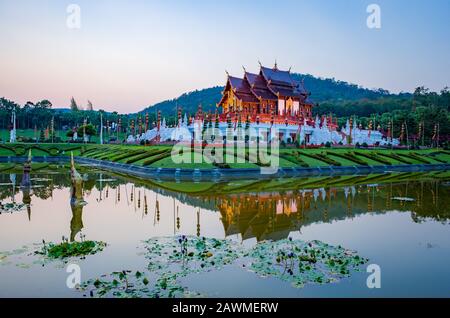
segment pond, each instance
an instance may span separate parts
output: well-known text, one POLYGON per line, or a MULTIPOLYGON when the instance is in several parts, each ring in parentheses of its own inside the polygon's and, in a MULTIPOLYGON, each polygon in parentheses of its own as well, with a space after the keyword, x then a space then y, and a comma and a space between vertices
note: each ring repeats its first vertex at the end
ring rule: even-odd
MULTIPOLYGON (((21 187, 22 173, 0 173, 0 297, 98 297, 102 296, 167 297, 175 296, 226 297, 450 297, 450 274, 448 268, 450 261, 450 185, 447 180, 431 174, 412 181, 407 178, 387 179, 382 183, 358 183, 349 178, 346 185, 331 181, 320 187, 320 182, 297 182, 293 187, 258 187, 253 183, 228 183, 189 193, 174 191, 181 185, 147 182, 84 167, 79 168, 83 181, 83 202, 75 205, 71 199, 71 183, 67 167, 52 166, 31 173, 31 188, 21 187), (33 253, 43 247, 43 241, 58 243, 85 240, 105 242, 107 246, 93 255, 53 261, 33 253), (67 266, 78 264, 84 288, 67 288, 67 266), (381 271, 381 288, 368 289, 366 267, 376 263, 381 271), (304 266, 291 261, 281 250, 295 251, 297 256, 307 249, 317 260, 303 259, 304 266), (343 261, 349 268, 333 271, 334 261, 343 261), (126 294, 119 287, 125 280, 134 292, 126 294), (268 267, 268 259, 273 260, 273 268, 284 268, 280 271, 268 267), (290 273, 295 263, 296 274, 290 273), (322 252, 323 263, 319 265, 322 252)), ((202 184, 193 184, 195 188, 202 189, 202 184)))

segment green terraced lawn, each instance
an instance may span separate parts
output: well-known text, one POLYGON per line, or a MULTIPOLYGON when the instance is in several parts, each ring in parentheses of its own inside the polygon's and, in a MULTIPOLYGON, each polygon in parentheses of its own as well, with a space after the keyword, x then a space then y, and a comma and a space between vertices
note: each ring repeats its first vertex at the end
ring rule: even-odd
MULTIPOLYGON (((23 137, 30 138, 39 138, 40 134, 40 130, 37 131, 37 133, 32 129, 17 129, 16 134, 17 138, 23 137)), ((59 130, 55 130, 55 137, 60 137, 63 142, 70 140, 70 138, 66 136, 67 131, 59 130)), ((10 135, 10 130, 0 129, 0 139, 9 141, 10 135)), ((95 143, 99 143, 100 139, 98 135, 91 137, 91 142, 95 143)), ((127 138, 127 133, 123 132, 119 134, 119 140, 123 140, 127 138)), ((104 141, 107 141, 110 137, 105 133, 103 137, 104 141)), ((118 136, 116 134, 113 136, 118 136)))
MULTIPOLYGON (((33 156, 68 155, 72 152, 77 156, 137 165, 142 166, 169 168, 191 168, 212 169, 218 166, 206 162, 196 163, 194 158, 202 158, 202 153, 190 152, 191 163, 184 163, 180 164, 174 163, 170 155, 171 146, 105 145, 81 144, 0 144, 0 156, 25 156, 30 148, 33 156)), ((375 150, 344 148, 298 149, 286 148, 280 150, 279 166, 284 167, 314 167, 327 166, 334 161, 342 166, 369 165, 425 164, 426 163, 437 164, 450 162, 450 151, 432 149, 424 150, 399 150, 379 149, 375 150), (320 158, 314 155, 325 156, 320 158)), ((240 163, 228 163, 229 168, 259 168, 260 166, 252 162, 240 163)))

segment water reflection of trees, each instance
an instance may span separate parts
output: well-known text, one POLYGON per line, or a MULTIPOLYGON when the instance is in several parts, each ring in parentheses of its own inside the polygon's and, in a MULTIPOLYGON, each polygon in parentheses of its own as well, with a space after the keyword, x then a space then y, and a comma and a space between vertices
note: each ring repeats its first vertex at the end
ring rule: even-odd
POLYGON ((266 239, 277 239, 286 237, 289 233, 309 224, 321 222, 330 222, 349 218, 368 213, 380 214, 395 210, 409 212, 414 222, 421 222, 431 219, 441 222, 447 222, 450 218, 448 188, 437 182, 411 182, 403 184, 368 185, 338 188, 324 188, 309 190, 288 191, 281 194, 276 192, 264 193, 240 194, 218 197, 218 206, 227 235, 241 234, 243 238, 255 237, 259 240, 266 239))
MULTIPOLYGON (((448 222, 450 217, 448 184, 437 181, 416 181, 378 185, 361 185, 342 187, 334 187, 285 191, 255 192, 233 194, 215 193, 206 193, 190 195, 144 185, 151 190, 195 207, 219 211, 226 235, 241 234, 244 239, 255 236, 258 240, 286 238, 292 232, 310 224, 320 222, 329 222, 351 218, 368 213, 380 214, 396 210, 410 213, 412 220, 418 223, 431 219, 441 222, 448 222)), ((135 189, 140 184, 132 185, 131 189, 120 190, 120 185, 131 183, 128 179, 114 177, 113 179, 101 173, 83 174, 83 193, 87 194, 95 189, 99 192, 99 200, 113 200, 117 203, 122 199, 130 200, 147 214, 150 207, 158 206, 156 202, 151 202, 148 197, 135 189)), ((33 196, 44 200, 50 198, 55 190, 72 187, 69 173, 49 173, 41 172, 32 175, 32 179, 40 179, 29 189, 11 184, 11 179, 20 180, 20 174, 13 178, 7 174, 0 174, 0 183, 6 184, 0 187, 0 199, 12 198, 22 190, 23 202, 29 206, 33 196), (37 183, 40 187, 34 187, 37 183)), ((83 205, 71 205, 72 214, 70 239, 74 240, 83 227, 83 205)), ((155 218, 161 217, 155 211, 155 218)))
MULTIPOLYGON (((53 191, 71 187, 70 175, 68 172, 64 173, 41 172, 37 173, 32 173, 32 195, 38 198, 45 200, 53 197, 53 191)), ((10 198, 21 192, 19 181, 23 178, 21 173, 19 174, 15 174, 16 183, 12 184, 10 174, 0 174, 0 196, 0 200, 10 198)), ((90 174, 88 175, 83 175, 83 189, 87 194, 94 189, 99 189, 99 174, 90 174)), ((115 189, 118 185, 128 183, 121 179, 115 180, 112 179, 103 185, 115 189)))

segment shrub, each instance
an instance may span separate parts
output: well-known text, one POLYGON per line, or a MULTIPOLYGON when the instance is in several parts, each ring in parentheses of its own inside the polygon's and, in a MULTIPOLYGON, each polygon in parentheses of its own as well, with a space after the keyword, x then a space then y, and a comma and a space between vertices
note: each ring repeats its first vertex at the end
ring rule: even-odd
POLYGON ((125 153, 117 154, 110 158, 111 161, 116 162, 117 162, 124 159, 129 158, 133 156, 138 155, 146 152, 144 151, 146 150, 139 150, 137 151, 126 151, 125 153))
POLYGON ((403 154, 398 154, 404 157, 418 161, 425 164, 430 164, 430 162, 429 161, 414 153, 401 153, 403 154))
POLYGON ((125 161, 126 164, 130 164, 134 163, 143 159, 149 158, 149 157, 157 155, 166 153, 166 152, 170 154, 170 149, 163 149, 163 150, 145 151, 145 153, 136 156, 125 161))
POLYGON ((359 165, 367 166, 369 164, 354 155, 350 153, 341 153, 327 152, 327 155, 331 155, 339 157, 353 162, 359 165))
POLYGON ((405 159, 394 153, 380 153, 380 155, 391 158, 405 164, 412 164, 412 162, 410 162, 405 159))
POLYGON ((143 162, 143 166, 147 166, 152 164, 158 161, 168 157, 171 156, 171 152, 169 151, 170 152, 159 154, 161 155, 154 156, 151 158, 143 162))
POLYGON ((15 146, 14 149, 15 155, 18 156, 24 156, 26 153, 26 151, 25 147, 21 146, 15 146))
POLYGON ((352 152, 352 154, 365 157, 374 161, 376 161, 385 165, 391 165, 391 162, 386 159, 382 158, 374 153, 353 152, 352 152))
POLYGON ((231 167, 227 164, 223 163, 219 163, 213 162, 213 166, 214 166, 221 169, 230 169, 231 167))
POLYGON ((60 244, 48 243, 47 245, 44 241, 44 246, 41 250, 36 252, 36 254, 44 255, 52 259, 65 259, 63 258, 91 255, 103 250, 107 243, 101 242, 92 241, 74 242, 68 242, 66 241, 60 244))
POLYGON ((57 156, 60 152, 58 148, 50 148, 48 152, 49 152, 49 155, 53 156, 57 156))
POLYGON ((11 152, 11 154, 14 154, 15 156, 15 150, 9 147, 4 145, 0 145, 0 148, 4 149, 11 152))
POLYGON ((309 165, 301 159, 298 153, 299 152, 294 152, 293 155, 285 154, 280 154, 280 157, 288 161, 301 166, 302 167, 309 167, 309 165))
POLYGON ((330 158, 329 158, 322 154, 314 154, 305 152, 301 152, 302 155, 307 156, 314 159, 324 162, 330 165, 339 166, 341 166, 341 163, 338 162, 330 158))

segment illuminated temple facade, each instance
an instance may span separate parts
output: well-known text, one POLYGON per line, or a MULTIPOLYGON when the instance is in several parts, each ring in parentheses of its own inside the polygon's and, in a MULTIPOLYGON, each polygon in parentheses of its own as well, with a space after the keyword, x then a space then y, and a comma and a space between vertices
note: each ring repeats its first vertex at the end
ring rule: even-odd
MULTIPOLYGON (((313 116, 314 105, 310 99, 310 94, 305 87, 303 82, 295 79, 289 70, 280 70, 276 63, 272 68, 261 65, 258 73, 249 73, 244 67, 244 73, 242 78, 232 76, 227 73, 226 84, 215 111, 204 112, 200 104, 197 112, 193 114, 182 114, 182 104, 178 109, 178 118, 177 125, 168 128, 165 119, 158 115, 157 126, 138 135, 132 134, 127 139, 127 143, 138 143, 144 140, 150 142, 156 143, 168 141, 181 141, 186 142, 203 140, 201 134, 194 133, 202 127, 208 127, 218 129, 224 141, 232 134, 234 139, 245 137, 246 131, 240 128, 246 127, 260 135, 264 139, 271 140, 275 134, 280 141, 314 146, 328 144, 341 145, 358 144, 376 145, 399 144, 398 140, 385 136, 380 129, 364 128, 349 119, 344 127, 338 127, 337 119, 331 116, 313 116)), ((222 138, 214 138, 215 142, 222 138)))
POLYGON ((303 123, 303 119, 310 121, 312 120, 312 102, 308 100, 310 93, 306 91, 303 83, 294 80, 289 71, 279 70, 276 63, 272 69, 261 65, 258 74, 247 72, 244 68, 244 73, 243 78, 235 77, 228 75, 226 85, 220 101, 218 105, 222 110, 222 115, 231 117, 240 116, 245 119, 249 117, 251 122, 275 122, 293 124, 297 125, 300 119, 303 123))

